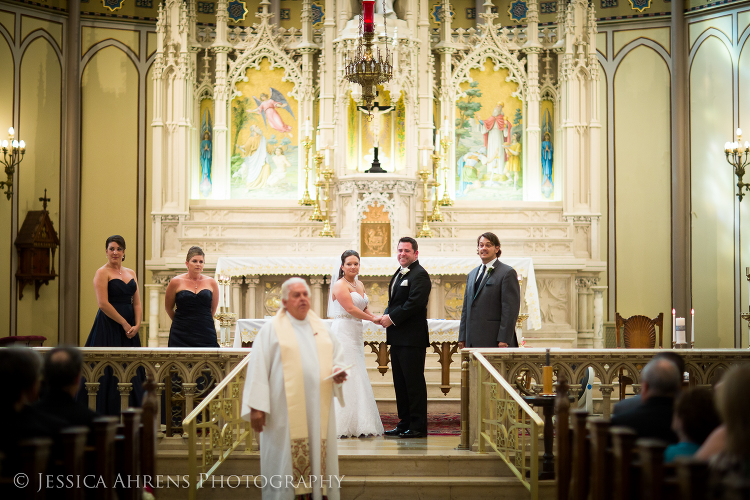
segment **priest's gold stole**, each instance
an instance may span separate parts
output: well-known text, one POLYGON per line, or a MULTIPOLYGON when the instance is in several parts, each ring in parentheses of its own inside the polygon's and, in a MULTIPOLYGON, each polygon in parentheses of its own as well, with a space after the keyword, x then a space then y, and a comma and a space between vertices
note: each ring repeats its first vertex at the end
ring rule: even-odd
POLYGON ((361 257, 391 257, 391 226, 389 213, 384 210, 384 206, 380 206, 376 204, 368 205, 365 217, 362 221, 360 229, 361 237, 361 257))

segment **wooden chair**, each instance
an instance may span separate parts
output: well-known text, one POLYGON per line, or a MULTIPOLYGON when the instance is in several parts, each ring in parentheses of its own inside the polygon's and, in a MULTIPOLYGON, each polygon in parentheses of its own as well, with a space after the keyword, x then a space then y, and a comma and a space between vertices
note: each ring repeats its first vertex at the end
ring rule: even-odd
MULTIPOLYGON (((659 313, 657 317, 653 319, 640 315, 635 315, 625 319, 618 313, 616 313, 616 348, 633 348, 650 349, 656 347, 656 327, 658 327, 658 347, 663 348, 663 313, 659 313), (622 332, 622 342, 621 339, 621 330, 622 332)), ((633 379, 624 375, 624 369, 621 368, 619 373, 620 387, 620 400, 624 399, 627 386, 633 383, 633 379)))

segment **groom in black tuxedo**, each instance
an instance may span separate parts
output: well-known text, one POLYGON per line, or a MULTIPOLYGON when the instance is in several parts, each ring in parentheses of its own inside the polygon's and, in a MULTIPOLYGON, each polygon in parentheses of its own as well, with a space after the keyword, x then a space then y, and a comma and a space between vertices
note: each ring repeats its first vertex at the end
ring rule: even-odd
POLYGON ((420 438, 427 437, 427 392, 424 372, 426 349, 429 345, 429 337, 427 319, 427 306, 431 288, 429 275, 417 260, 418 254, 418 245, 416 240, 410 237, 404 237, 399 240, 397 248, 397 257, 401 268, 397 270, 390 282, 389 302, 384 314, 378 322, 387 329, 387 343, 390 347, 392 373, 396 395, 399 423, 395 429, 385 431, 385 435, 406 438, 420 438))

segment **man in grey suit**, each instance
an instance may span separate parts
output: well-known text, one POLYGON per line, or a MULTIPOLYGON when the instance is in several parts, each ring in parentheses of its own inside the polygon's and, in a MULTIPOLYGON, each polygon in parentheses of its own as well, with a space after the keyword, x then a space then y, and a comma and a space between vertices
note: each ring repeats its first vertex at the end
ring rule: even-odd
POLYGON ((472 347, 518 347, 515 328, 520 308, 520 288, 516 271, 511 266, 501 263, 498 259, 501 254, 500 242, 497 236, 489 231, 479 236, 477 251, 483 264, 470 272, 467 278, 459 331, 459 348, 472 347))

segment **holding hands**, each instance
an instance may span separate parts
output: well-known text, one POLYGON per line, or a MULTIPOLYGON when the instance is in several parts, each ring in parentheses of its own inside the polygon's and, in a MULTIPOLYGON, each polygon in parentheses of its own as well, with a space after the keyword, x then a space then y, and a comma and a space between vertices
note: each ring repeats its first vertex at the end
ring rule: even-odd
POLYGON ((379 325, 384 327, 385 328, 392 325, 393 323, 390 318, 388 314, 383 314, 385 315, 377 316, 373 317, 372 322, 379 325))

